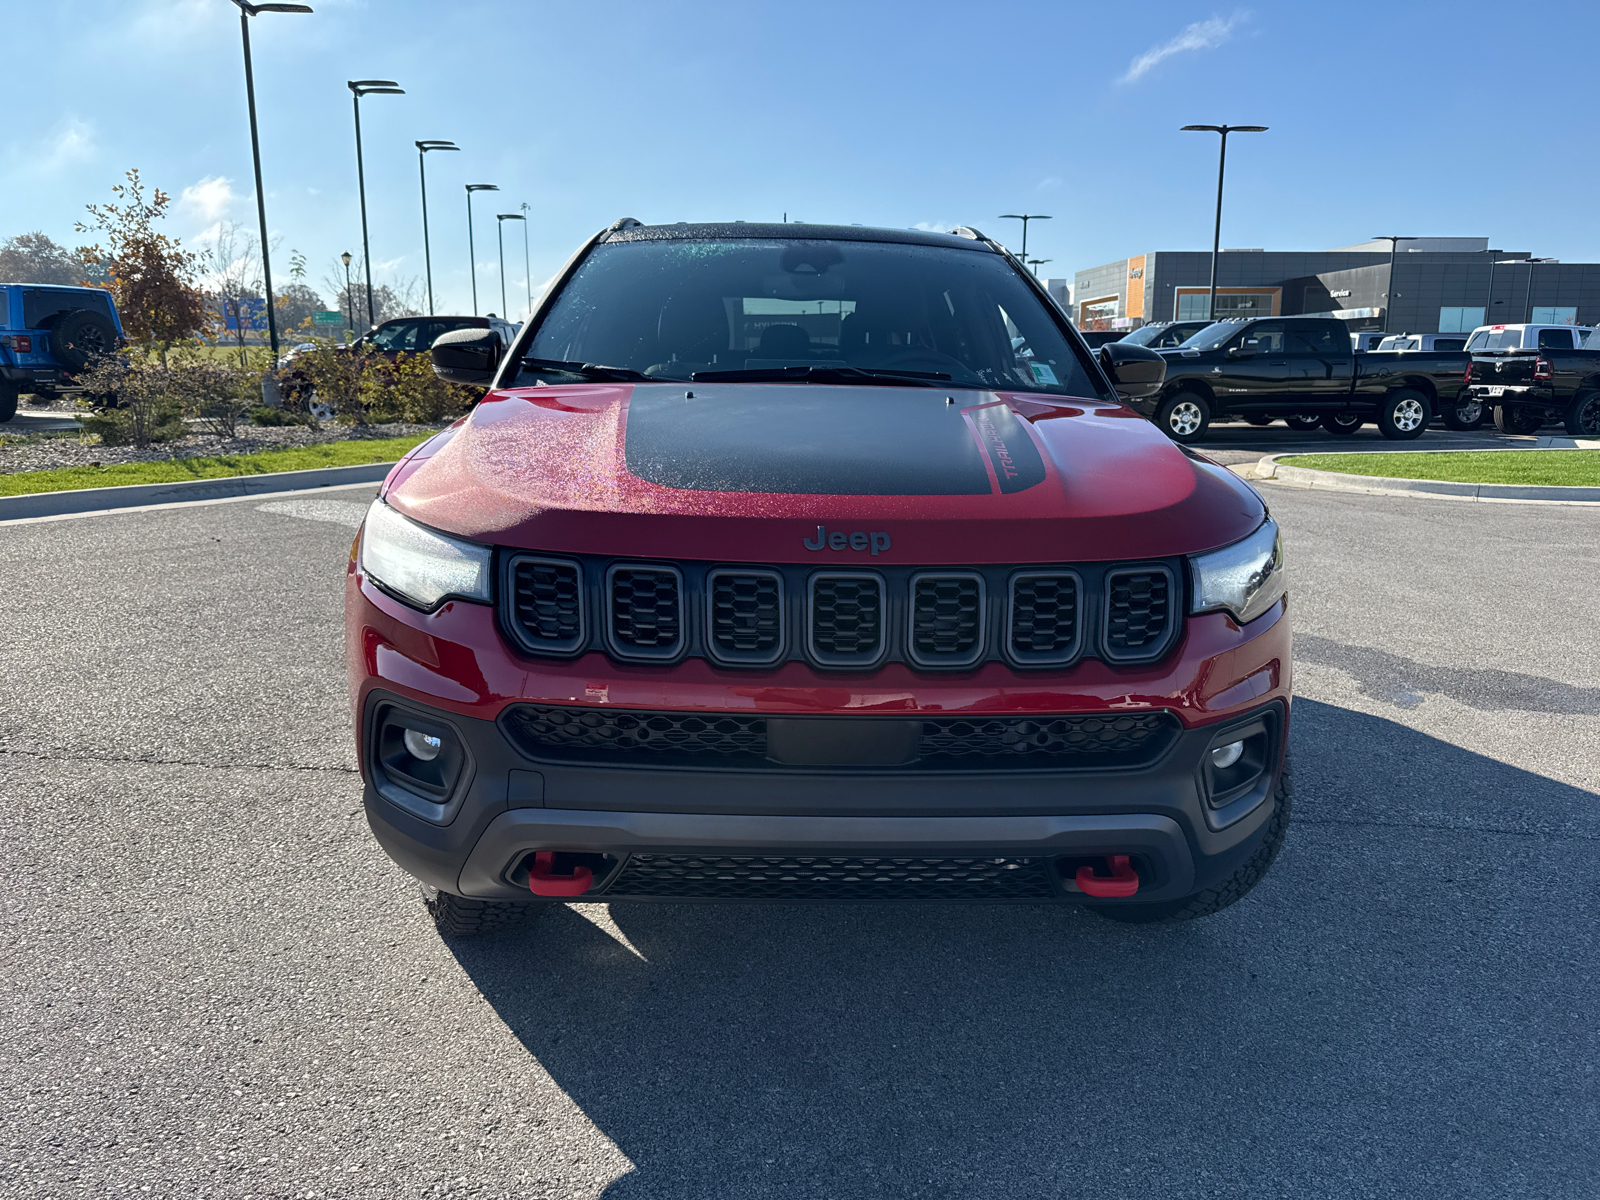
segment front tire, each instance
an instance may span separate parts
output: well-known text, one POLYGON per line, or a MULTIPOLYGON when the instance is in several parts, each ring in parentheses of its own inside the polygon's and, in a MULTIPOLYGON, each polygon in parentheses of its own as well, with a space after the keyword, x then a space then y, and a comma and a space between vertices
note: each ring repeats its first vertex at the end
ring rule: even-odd
POLYGON ((1203 396, 1193 391, 1179 391, 1160 404, 1154 422, 1174 441, 1183 444, 1193 444, 1203 439, 1211 421, 1211 412, 1209 404, 1203 396))
POLYGON ((545 915, 551 907, 550 903, 480 900, 471 899, 425 886, 423 894, 427 909, 440 935, 447 938, 471 937, 499 933, 545 915))
POLYGON ((1321 421, 1321 427, 1330 434, 1341 436, 1354 435, 1365 422, 1359 415, 1350 413, 1333 413, 1323 417, 1321 421))
POLYGON ((1310 432, 1319 428, 1322 423, 1322 417, 1316 414, 1297 414, 1284 417, 1285 423, 1289 428, 1299 431, 1310 432))
POLYGON ((1426 429, 1431 416, 1428 400, 1422 393, 1414 389, 1402 388, 1388 394, 1380 404, 1377 415, 1377 425, 1383 436, 1391 440, 1410 440, 1421 436, 1426 429))
POLYGON ((1600 436, 1600 390, 1591 389, 1579 391, 1566 411, 1564 423, 1568 434, 1574 437, 1591 437, 1600 436))
POLYGON ((1262 842, 1256 852, 1230 876, 1215 886, 1178 900, 1149 904, 1130 903, 1086 906, 1098 916, 1121 923, 1144 924, 1190 920, 1216 913, 1242 899, 1261 881, 1279 852, 1287 830, 1292 806, 1293 790, 1290 765, 1286 758, 1273 795, 1275 808, 1262 842))
POLYGON ((1510 434, 1532 434, 1537 432, 1544 424, 1542 413, 1535 409, 1526 408, 1522 406, 1502 404, 1494 407, 1494 424, 1499 432, 1510 434))
POLYGON ((1471 431, 1480 428, 1487 418, 1487 412, 1482 402, 1467 396, 1459 396, 1456 400, 1443 405, 1440 415, 1442 421, 1447 428, 1453 431, 1471 431))

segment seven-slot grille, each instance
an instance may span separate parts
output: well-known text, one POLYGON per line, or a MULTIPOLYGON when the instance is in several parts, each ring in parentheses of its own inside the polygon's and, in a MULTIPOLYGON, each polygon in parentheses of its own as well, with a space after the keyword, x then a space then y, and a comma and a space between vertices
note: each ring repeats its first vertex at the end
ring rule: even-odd
POLYGON ((1065 664, 1077 657, 1081 642, 1081 581, 1075 573, 1024 573, 1014 576, 1011 582, 1011 611, 1008 631, 1010 656, 1021 665, 1065 664))
POLYGON ((1180 576, 1167 562, 1008 570, 996 566, 956 569, 806 570, 800 567, 724 566, 553 558, 512 552, 501 563, 502 622, 509 636, 531 653, 567 657, 600 648, 619 659, 668 664, 694 653, 725 667, 766 668, 796 659, 839 670, 868 670, 892 659, 926 670, 961 670, 999 659, 1018 667, 1066 667, 1086 654, 1119 664, 1154 662, 1164 656, 1178 635, 1184 606, 1180 576))
POLYGON ((822 665, 870 667, 881 658, 884 650, 884 584, 879 576, 862 573, 820 573, 812 577, 810 588, 809 637, 813 657, 822 665))
POLYGON ((1104 653, 1113 660, 1150 658, 1153 650, 1164 646, 1171 627, 1173 588, 1172 574, 1164 566, 1151 566, 1138 569, 1113 571, 1107 575, 1107 609, 1104 653))
POLYGON ((976 662, 984 653, 985 614, 983 578, 973 573, 927 573, 915 575, 911 581, 911 600, 909 654, 913 661, 922 666, 965 666, 976 662))
POLYGON ((785 652, 784 607, 784 584, 781 576, 772 571, 720 569, 710 572, 707 579, 708 639, 712 656, 722 662, 750 665, 770 664, 779 660, 785 652))
POLYGON ((616 566, 608 570, 608 633, 618 657, 660 660, 676 658, 684 647, 683 592, 681 573, 673 566, 616 566))

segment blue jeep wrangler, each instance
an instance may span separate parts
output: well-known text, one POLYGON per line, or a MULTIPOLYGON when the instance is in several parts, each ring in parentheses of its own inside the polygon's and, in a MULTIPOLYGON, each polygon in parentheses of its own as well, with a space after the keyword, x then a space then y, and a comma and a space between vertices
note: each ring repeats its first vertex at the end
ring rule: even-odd
POLYGON ((15 414, 19 395, 24 392, 50 396, 72 387, 74 376, 85 369, 94 358, 114 352, 126 340, 110 293, 98 288, 0 283, 0 422, 9 421, 15 414))

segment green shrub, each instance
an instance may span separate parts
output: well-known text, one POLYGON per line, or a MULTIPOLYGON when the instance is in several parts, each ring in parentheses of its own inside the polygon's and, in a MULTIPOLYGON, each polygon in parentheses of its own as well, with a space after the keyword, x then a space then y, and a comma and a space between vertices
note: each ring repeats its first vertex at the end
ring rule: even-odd
POLYGON ((369 420, 376 422, 400 421, 429 424, 456 418, 466 412, 482 393, 480 389, 451 384, 440 379, 433 371, 431 355, 426 353, 400 353, 393 362, 382 359, 370 362, 363 379, 360 393, 369 420))
POLYGON ((282 408, 276 408, 262 404, 251 408, 247 414, 251 424, 260 427, 276 427, 300 424, 305 423, 294 414, 282 408))

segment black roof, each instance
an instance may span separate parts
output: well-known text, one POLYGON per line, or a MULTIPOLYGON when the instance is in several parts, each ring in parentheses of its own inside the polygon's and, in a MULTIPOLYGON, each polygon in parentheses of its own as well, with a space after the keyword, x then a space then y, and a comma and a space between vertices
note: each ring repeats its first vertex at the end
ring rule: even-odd
POLYGON ((794 223, 757 223, 736 221, 650 225, 617 222, 600 240, 604 242, 655 240, 700 240, 740 238, 804 240, 841 240, 903 243, 995 252, 991 244, 972 230, 967 235, 928 232, 914 229, 890 229, 851 225, 833 225, 794 223))

